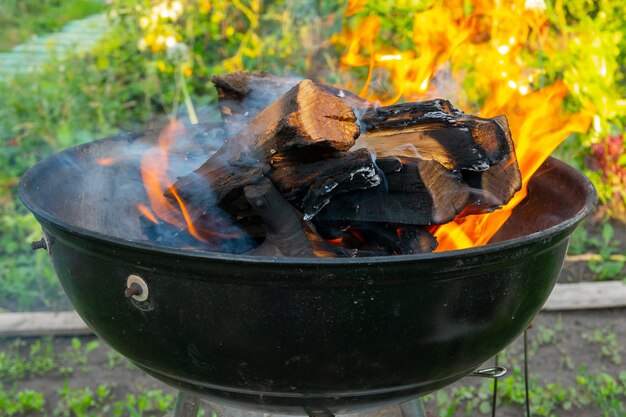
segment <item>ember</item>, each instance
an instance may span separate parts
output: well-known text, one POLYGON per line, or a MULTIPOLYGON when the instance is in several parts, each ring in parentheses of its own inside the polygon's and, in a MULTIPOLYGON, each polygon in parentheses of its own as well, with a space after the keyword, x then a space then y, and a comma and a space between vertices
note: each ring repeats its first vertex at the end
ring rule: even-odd
POLYGON ((488 213, 506 204, 522 185, 507 120, 504 116, 488 119, 465 114, 443 99, 379 107, 349 92, 325 85, 261 73, 235 73, 215 77, 226 131, 234 135, 192 173, 173 182, 167 175, 167 151, 180 125, 170 125, 160 136, 159 145, 144 155, 142 173, 153 211, 162 221, 186 230, 191 236, 223 251, 221 239, 235 237, 224 233, 214 224, 204 221, 201 230, 196 224, 201 217, 219 219, 218 212, 225 211, 261 245, 249 253, 279 256, 365 256, 430 252, 438 245, 425 226, 440 225, 471 214, 488 213))

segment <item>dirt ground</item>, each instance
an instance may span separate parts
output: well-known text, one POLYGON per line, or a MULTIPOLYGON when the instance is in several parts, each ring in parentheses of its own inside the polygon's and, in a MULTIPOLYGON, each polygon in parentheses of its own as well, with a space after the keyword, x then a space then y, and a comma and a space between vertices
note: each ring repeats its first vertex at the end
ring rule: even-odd
MULTIPOLYGON (((535 327, 528 332, 529 369, 534 389, 542 391, 536 393, 547 397, 543 402, 550 401, 550 386, 565 387, 576 386, 581 375, 580 366, 586 366, 590 375, 606 373, 617 377, 626 367, 615 363, 621 360, 626 340, 626 309, 610 309, 608 310, 542 313, 535 319, 535 327), (606 338, 593 338, 598 329, 606 338)), ((123 398, 130 393, 138 393, 152 389, 161 389, 165 392, 175 394, 173 390, 135 368, 101 342, 100 347, 91 352, 86 367, 73 364, 74 370, 71 375, 63 374, 60 367, 40 377, 28 377, 10 384, 17 389, 29 388, 44 394, 49 415, 53 415, 55 405, 59 400, 59 390, 65 386, 76 387, 91 387, 95 390, 98 385, 106 384, 112 388, 113 397, 123 398)), ((485 411, 478 408, 477 401, 481 403, 490 402, 489 397, 485 397, 485 382, 479 378, 467 377, 446 390, 447 394, 432 397, 425 405, 430 416, 441 416, 441 403, 435 399, 451 395, 462 387, 474 387, 476 398, 468 398, 476 405, 466 414, 467 403, 461 403, 454 415, 484 415, 485 411), (477 391, 482 384, 482 392, 477 391)), ((598 404, 577 404, 575 397, 570 410, 557 409, 553 415, 580 417, 604 415, 603 410, 598 404)), ((500 364, 511 370, 522 368, 523 338, 519 338, 505 353, 500 355, 500 364)), ((507 417, 524 416, 524 407, 509 400, 502 406, 498 407, 497 415, 507 417)), ((71 338, 54 338, 54 352, 58 354, 71 350, 71 338)), ((519 392, 524 383, 522 376, 515 371, 509 373, 519 392)), ((500 387, 503 393, 510 389, 511 377, 508 382, 501 379, 500 387)), ((398 410, 393 408, 374 415, 397 415, 398 410)), ((80 339, 83 347, 96 338, 85 337, 80 339)), ((14 340, 1 340, 0 352, 14 340)), ((536 400, 539 413, 545 405, 536 400)), ((25 349, 36 339, 27 339, 25 349)), ((25 414, 32 416, 46 415, 39 413, 25 414)), ((626 397, 622 396, 620 400, 626 404, 626 397)))
MULTIPOLYGON (((574 234, 570 242, 570 252, 565 261, 561 275, 559 279, 561 283, 585 282, 598 281, 597 273, 591 270, 586 256, 596 254, 603 248, 612 254, 619 255, 617 256, 626 254, 626 224, 616 221, 610 221, 606 223, 594 218, 602 215, 601 210, 596 210, 596 213, 579 227, 574 234), (606 242, 603 237, 603 229, 607 223, 612 228, 612 236, 606 242), (574 254, 571 252, 581 252, 574 254)), ((622 264, 622 272, 616 276, 608 278, 610 279, 622 279, 626 278, 626 267, 622 264)))

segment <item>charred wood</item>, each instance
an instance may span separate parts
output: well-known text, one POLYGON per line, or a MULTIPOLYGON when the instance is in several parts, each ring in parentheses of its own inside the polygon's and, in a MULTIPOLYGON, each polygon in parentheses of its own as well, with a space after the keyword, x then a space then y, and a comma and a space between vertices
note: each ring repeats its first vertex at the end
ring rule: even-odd
MULTIPOLYGON (((277 154, 285 156, 292 152, 300 152, 304 149, 315 152, 319 159, 351 148, 360 132, 353 109, 340 99, 329 94, 309 80, 304 80, 252 119, 241 132, 229 140, 212 156, 192 174, 178 179, 174 186, 183 200, 203 209, 208 205, 221 202, 220 196, 213 202, 202 194, 215 194, 215 190, 223 180, 224 171, 229 174, 234 166, 257 165, 246 161, 259 161, 258 165, 262 166, 277 154)), ((234 181, 230 181, 231 185, 225 195, 237 188, 234 181)), ((166 197, 172 200, 172 188, 166 192, 166 197)), ((247 183, 240 181, 237 185, 241 189, 247 183)), ((246 174, 238 174, 237 178, 245 178, 246 174)))
MULTIPOLYGON (((463 172, 464 179, 472 187, 472 191, 466 213, 469 214, 478 214, 497 209, 508 203, 515 193, 521 189, 522 179, 514 149, 514 145, 508 127, 505 129, 507 142, 511 150, 508 157, 502 161, 490 167, 489 170, 481 172, 463 172)), ((497 123, 503 126, 508 126, 505 116, 499 116, 494 118, 497 123)))
POLYGON ((292 158, 272 158, 272 171, 270 178, 286 199, 291 201, 301 209, 306 220, 310 220, 336 195, 357 190, 361 190, 377 186, 382 182, 381 176, 368 150, 360 149, 353 152, 339 153, 333 157, 309 163, 301 163, 297 160, 292 158))
POLYGON ((257 184, 244 187, 244 194, 249 203, 261 218, 266 227, 266 236, 262 244, 248 253, 252 255, 294 257, 333 256, 345 252, 339 248, 335 248, 325 243, 315 230, 313 225, 302 220, 302 215, 290 204, 286 201, 280 193, 268 179, 264 179, 257 184))
POLYGON ((380 187, 372 190, 348 193, 337 196, 322 210, 317 214, 316 219, 321 220, 367 222, 389 222, 419 225, 427 225, 432 223, 432 213, 433 205, 432 198, 426 193, 389 192, 380 187))
POLYGON ((422 160, 418 158, 388 158, 377 159, 377 165, 385 174, 385 183, 371 190, 344 194, 333 198, 328 207, 320 212, 320 219, 331 220, 346 220, 420 225, 441 224, 450 221, 463 210, 469 200, 469 188, 459 173, 450 171, 436 161, 422 160))
POLYGON ((496 164, 508 159, 511 151, 507 138, 508 125, 499 123, 493 119, 487 119, 461 113, 445 100, 433 100, 425 102, 407 103, 385 107, 366 109, 361 112, 360 121, 364 128, 364 133, 357 142, 373 149, 378 156, 395 156, 418 157, 435 160, 450 170, 466 169, 477 171, 483 171, 496 164))
POLYGON ((317 223, 318 229, 329 241, 336 245, 353 252, 355 257, 370 256, 402 255, 424 253, 431 253, 437 246, 437 241, 424 226, 389 223, 369 222, 326 222, 322 221, 317 223))
MULTIPOLYGON (((248 122, 264 109, 300 82, 301 78, 285 76, 279 76, 264 72, 234 72, 227 74, 214 76, 212 80, 217 90, 220 110, 227 129, 231 136, 242 130, 248 122)), ((321 89, 330 94, 341 99, 349 105, 356 108, 367 108, 373 105, 349 91, 322 84, 317 84, 321 89)))

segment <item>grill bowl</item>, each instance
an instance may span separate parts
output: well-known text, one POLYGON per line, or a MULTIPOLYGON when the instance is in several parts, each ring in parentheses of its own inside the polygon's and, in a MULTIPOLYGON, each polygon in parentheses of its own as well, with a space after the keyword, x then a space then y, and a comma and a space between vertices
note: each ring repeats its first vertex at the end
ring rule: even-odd
MULTIPOLYGON (((237 407, 285 413, 301 413, 313 409, 324 409, 337 414, 408 400, 441 388, 467 375, 521 334, 545 302, 560 273, 570 236, 578 223, 590 212, 596 197, 594 188, 580 172, 553 158, 547 160, 531 181, 527 197, 489 245, 470 249, 431 254, 347 259, 281 259, 181 250, 127 239, 103 232, 99 218, 112 222, 105 202, 117 201, 117 188, 107 194, 91 183, 98 158, 122 155, 129 144, 146 139, 146 135, 120 135, 70 149, 47 158, 29 169, 20 182, 20 197, 42 225, 57 276, 76 311, 99 337, 148 373, 170 385, 237 407), (141 276, 150 290, 146 302, 124 297, 130 274, 141 276)), ((129 155, 126 166, 132 172, 139 162, 129 155)))

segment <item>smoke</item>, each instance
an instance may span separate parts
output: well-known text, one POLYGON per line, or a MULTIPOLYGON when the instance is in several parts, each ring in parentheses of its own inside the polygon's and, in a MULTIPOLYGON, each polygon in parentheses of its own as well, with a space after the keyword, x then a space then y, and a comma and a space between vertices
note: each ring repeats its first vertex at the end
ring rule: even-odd
MULTIPOLYGON (((29 178, 27 193, 30 200, 53 217, 65 223, 104 235, 137 242, 150 242, 164 245, 202 250, 216 250, 238 252, 251 248, 251 241, 243 232, 233 233, 240 230, 225 213, 217 211, 210 214, 200 212, 198 221, 206 223, 212 221, 212 216, 219 217, 217 233, 227 233, 238 238, 223 238, 223 247, 217 248, 193 237, 186 228, 169 224, 161 219, 154 223, 155 216, 141 173, 141 163, 146 154, 156 149, 159 144, 159 137, 165 130, 156 129, 144 132, 124 133, 56 154, 42 162, 29 178)), ((181 121, 185 128, 177 130, 170 149, 166 174, 173 183, 179 177, 190 174, 224 144, 226 133, 221 124, 209 123, 194 125, 181 121)), ((211 193, 210 187, 205 192, 211 193)))
POLYGON ((421 100, 426 100, 440 98, 444 98, 450 101, 453 105, 457 106, 461 103, 465 103, 469 102, 462 86, 463 82, 465 79, 465 74, 460 72, 453 73, 449 61, 440 67, 430 82, 430 87, 421 100))

